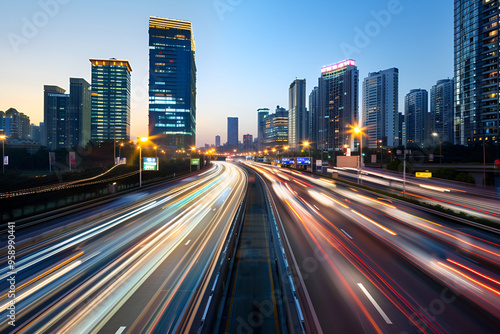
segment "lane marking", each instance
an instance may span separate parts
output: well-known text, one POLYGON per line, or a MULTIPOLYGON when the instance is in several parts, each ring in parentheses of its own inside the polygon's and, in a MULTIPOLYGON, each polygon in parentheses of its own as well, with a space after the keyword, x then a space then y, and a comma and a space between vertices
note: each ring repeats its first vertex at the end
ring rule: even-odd
POLYGON ((354 239, 347 233, 347 232, 342 229, 340 230, 348 237, 352 240, 354 239))
POLYGON ((388 324, 393 324, 386 314, 378 304, 375 300, 369 293, 364 286, 360 283, 358 283, 358 285, 360 288, 365 294, 370 301, 380 314, 386 322, 388 324))
POLYGON ((192 240, 188 240, 185 244, 186 246, 189 245, 189 244, 191 241, 192 240))
POLYGON ((126 326, 122 326, 114 333, 117 334, 122 334, 126 328, 126 326))

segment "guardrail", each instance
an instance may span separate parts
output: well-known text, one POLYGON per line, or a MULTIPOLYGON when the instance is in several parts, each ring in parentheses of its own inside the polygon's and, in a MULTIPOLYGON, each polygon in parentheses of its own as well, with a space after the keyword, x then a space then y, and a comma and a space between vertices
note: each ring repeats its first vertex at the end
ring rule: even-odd
POLYGON ((293 273, 298 277, 301 285, 300 290, 305 290, 304 284, 291 250, 286 251, 284 245, 289 247, 288 241, 284 230, 280 231, 276 217, 278 217, 279 223, 282 229, 282 223, 277 212, 276 206, 273 199, 269 195, 269 190, 267 185, 259 174, 255 172, 255 174, 265 190, 264 195, 266 199, 266 209, 272 232, 271 236, 275 249, 277 257, 278 276, 281 282, 281 291, 287 316, 288 329, 290 333, 314 333, 308 330, 316 327, 308 324, 306 322, 299 298, 304 295, 304 291, 298 292, 294 284, 293 273), (295 268, 291 268, 288 259, 292 259, 295 268), (282 241, 281 235, 285 236, 282 241), (297 276, 297 272, 300 277, 297 276))
POLYGON ((246 211, 248 194, 248 183, 247 183, 244 194, 223 245, 222 250, 217 258, 212 259, 213 271, 207 269, 204 275, 200 279, 195 289, 198 293, 194 296, 185 308, 184 314, 182 318, 176 326, 176 332, 204 333, 212 333, 216 323, 220 301, 230 285, 225 283, 234 266, 236 254, 246 211), (209 287, 208 293, 201 293, 208 290, 199 287, 209 287), (196 303, 198 305, 197 309, 193 310, 196 303), (214 274, 208 275, 209 271, 214 274), (187 326, 190 322, 191 326, 187 326))

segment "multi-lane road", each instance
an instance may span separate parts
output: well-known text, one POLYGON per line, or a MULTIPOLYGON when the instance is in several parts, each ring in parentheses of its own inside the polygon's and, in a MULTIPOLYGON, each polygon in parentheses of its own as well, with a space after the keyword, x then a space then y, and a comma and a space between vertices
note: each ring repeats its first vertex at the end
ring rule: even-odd
POLYGON ((409 333, 427 332, 436 333, 496 333, 500 325, 500 242, 498 235, 446 221, 414 207, 385 198, 326 179, 261 164, 251 164, 253 168, 265 178, 301 274, 304 284, 323 332, 409 333))
MULTIPOLYGON (((45 224, 16 230, 16 284, 15 327, 9 326, 7 315, 10 299, 7 294, 0 295, 0 310, 2 317, 0 332, 38 333, 173 333, 181 321, 190 321, 185 313, 196 314, 196 302, 190 311, 186 307, 199 289, 205 289, 203 277, 209 277, 220 252, 236 211, 246 191, 247 176, 241 169, 226 163, 216 163, 207 171, 170 184, 135 193, 116 200, 45 224)), ((1 292, 8 291, 7 280, 10 271, 5 262, 7 256, 2 256, 0 275, 1 292)))
MULTIPOLYGON (((0 249, 0 333, 171 333, 195 326, 195 316, 203 312, 202 298, 209 289, 233 222, 247 191, 248 175, 236 164, 216 162, 211 168, 176 181, 143 189, 59 218, 45 219, 42 223, 15 227, 15 328, 8 324, 11 300, 8 294, 11 272, 7 265, 6 248, 0 249)), ((249 167, 262 177, 287 249, 292 258, 286 259, 297 273, 293 283, 301 292, 302 310, 307 309, 319 332, 361 333, 496 333, 500 327, 500 237, 493 232, 457 223, 410 204, 385 197, 329 179, 262 164, 250 163, 249 167)), ((495 200, 482 198, 456 189, 422 183, 409 185, 415 194, 433 203, 445 200, 458 208, 468 206, 471 213, 495 220, 499 210, 495 200)), ((400 181, 373 173, 363 176, 365 184, 400 190, 400 181)))

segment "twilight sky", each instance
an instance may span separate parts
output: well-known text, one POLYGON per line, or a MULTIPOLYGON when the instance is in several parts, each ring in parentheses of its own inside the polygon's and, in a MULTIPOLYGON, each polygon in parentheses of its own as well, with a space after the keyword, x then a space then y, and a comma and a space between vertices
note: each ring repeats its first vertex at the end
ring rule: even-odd
POLYGON ((453 2, 441 0, 359 0, 355 2, 334 0, 181 0, 107 1, 85 0, 22 0, 3 3, 0 21, 0 111, 12 107, 29 115, 33 124, 43 121, 43 84, 57 85, 69 90, 69 77, 81 77, 90 82, 90 58, 113 58, 129 60, 132 67, 132 85, 131 138, 147 135, 148 115, 148 25, 149 15, 192 21, 196 44, 197 82, 197 145, 213 144, 217 133, 225 143, 227 136, 227 116, 236 116, 240 118, 239 141, 246 132, 257 136, 257 109, 264 106, 273 109, 278 105, 288 107, 288 87, 295 78, 306 78, 308 94, 317 83, 321 67, 349 58, 356 60, 360 75, 360 94, 362 81, 368 73, 393 67, 400 68, 400 112, 404 109, 404 95, 412 88, 430 89, 437 80, 453 76, 453 2))

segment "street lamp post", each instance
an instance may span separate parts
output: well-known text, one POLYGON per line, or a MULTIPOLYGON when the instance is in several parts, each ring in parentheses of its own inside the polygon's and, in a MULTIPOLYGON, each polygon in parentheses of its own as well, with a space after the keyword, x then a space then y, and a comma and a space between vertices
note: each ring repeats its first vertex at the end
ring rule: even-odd
POLYGON ((304 147, 306 147, 308 150, 308 155, 311 168, 311 172, 313 171, 312 168, 312 163, 310 155, 310 143, 306 141, 306 142, 303 143, 304 147))
POLYGON ((119 149, 119 161, 121 161, 121 149, 124 145, 125 144, 121 143, 119 149))
POLYGON ((442 147, 441 138, 439 138, 439 134, 436 132, 435 132, 431 134, 433 135, 431 136, 437 137, 439 141, 440 162, 440 166, 442 163, 442 152, 441 145, 442 147))
MULTIPOLYGON (((142 187, 142 147, 139 145, 140 154, 139 159, 139 177, 140 175, 139 182, 139 187, 142 187)), ((142 142, 146 142, 148 141, 148 137, 143 137, 139 139, 142 142)))
POLYGON ((486 158, 485 141, 486 137, 483 137, 483 187, 486 187, 486 158))
POLYGON ((359 134, 360 138, 360 161, 358 167, 358 183, 362 184, 361 175, 361 171, 363 162, 362 147, 362 130, 358 127, 356 127, 353 129, 354 133, 359 134))
POLYGON ((6 136, 4 135, 0 135, 0 139, 2 139, 2 173, 5 174, 5 142, 6 136))

